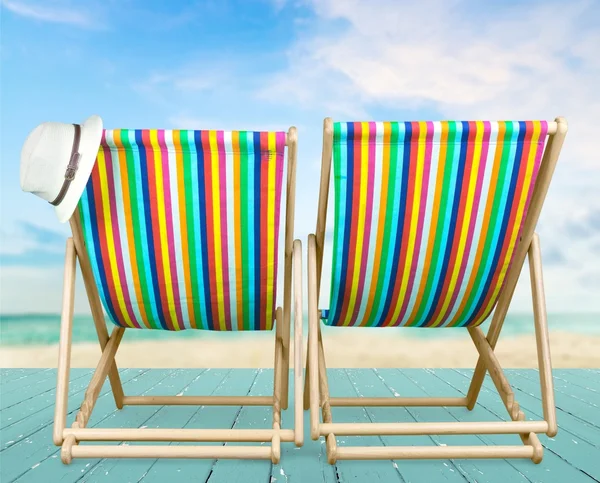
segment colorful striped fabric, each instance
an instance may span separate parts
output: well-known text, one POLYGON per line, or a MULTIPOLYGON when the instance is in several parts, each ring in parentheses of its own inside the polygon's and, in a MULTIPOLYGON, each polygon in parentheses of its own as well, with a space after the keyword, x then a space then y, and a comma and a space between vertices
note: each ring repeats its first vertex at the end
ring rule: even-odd
POLYGON ((92 175, 79 205, 85 242, 102 302, 111 320, 123 327, 174 330, 190 328, 218 330, 260 330, 272 328, 276 298, 280 209, 286 135, 282 132, 234 132, 178 130, 105 130, 92 175))
POLYGON ((413 326, 424 327, 473 326, 482 323, 493 310, 511 262, 528 207, 546 141, 547 123, 542 121, 514 122, 376 122, 335 123, 333 151, 335 186, 335 218, 331 296, 331 309, 322 313, 327 325, 346 326, 413 326))

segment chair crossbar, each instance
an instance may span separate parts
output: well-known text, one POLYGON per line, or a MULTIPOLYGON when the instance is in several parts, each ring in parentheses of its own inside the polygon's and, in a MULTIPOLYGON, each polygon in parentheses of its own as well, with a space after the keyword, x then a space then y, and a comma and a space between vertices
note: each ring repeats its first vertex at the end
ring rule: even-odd
POLYGON ((372 397, 363 397, 359 398, 349 397, 331 397, 328 404, 332 407, 394 407, 398 406, 405 407, 436 407, 440 406, 453 407, 462 407, 467 405, 467 397, 372 397))
POLYGON ((414 446, 410 447, 394 446, 387 446, 383 447, 348 447, 338 448, 335 456, 339 460, 351 459, 356 460, 389 459, 459 459, 463 458, 478 459, 489 459, 518 458, 531 459, 535 457, 536 449, 531 446, 448 446, 442 447, 414 446))
POLYGON ((196 442, 269 442, 277 432, 282 442, 294 442, 294 431, 285 429, 276 430, 270 429, 159 429, 151 428, 137 429, 77 428, 67 428, 62 432, 65 439, 69 436, 74 436, 77 441, 163 441, 196 442))
POLYGON ((173 458, 194 459, 198 458, 221 459, 272 459, 271 447, 263 446, 198 446, 176 445, 88 445, 78 445, 71 448, 72 458, 173 458))
POLYGON ((326 436, 332 433, 341 436, 392 435, 456 435, 479 434, 510 434, 533 433, 545 433, 548 429, 548 424, 544 421, 505 421, 492 421, 490 422, 433 422, 393 423, 325 423, 319 425, 321 435, 326 436))
POLYGON ((123 405, 177 405, 181 406, 190 405, 202 405, 209 406, 213 405, 234 406, 269 406, 273 405, 274 396, 125 396, 123 399, 123 405))

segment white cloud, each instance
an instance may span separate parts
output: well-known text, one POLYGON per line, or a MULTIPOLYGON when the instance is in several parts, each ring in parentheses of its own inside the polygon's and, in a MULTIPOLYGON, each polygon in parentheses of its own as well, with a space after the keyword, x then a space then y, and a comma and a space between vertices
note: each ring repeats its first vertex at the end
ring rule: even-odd
POLYGON ((43 252, 50 254, 58 252, 64 252, 64 247, 68 232, 64 230, 58 230, 26 221, 20 221, 9 226, 3 226, 0 230, 0 258, 3 256, 22 256, 32 252, 38 253, 43 252))
MULTIPOLYGON (((3 267, 0 271, 0 284, 2 288, 0 295, 0 313, 4 314, 13 313, 59 313, 61 309, 63 282, 63 267, 59 265, 45 268, 27 267, 3 267)), ((77 272, 75 304, 75 314, 89 314, 90 309, 82 279, 81 274, 77 272)))
POLYGON ((594 121, 600 114, 596 82, 600 74, 600 63, 595 46, 600 45, 600 31, 585 27, 585 19, 598 14, 597 5, 590 2, 527 4, 519 6, 490 7, 487 12, 475 11, 473 3, 432 1, 423 2, 315 0, 313 5, 317 19, 309 34, 303 34, 289 51, 287 68, 276 75, 263 91, 264 95, 278 96, 281 100, 325 107, 333 114, 358 117, 379 107, 409 110, 428 108, 450 118, 551 118, 561 114, 570 119, 573 133, 569 135, 568 148, 580 166, 595 165, 598 156, 592 146, 594 121))
POLYGON ((188 93, 206 90, 214 87, 217 82, 216 76, 213 72, 209 73, 193 72, 188 69, 182 69, 181 71, 170 73, 153 73, 145 80, 137 84, 138 89, 142 91, 151 91, 160 88, 169 88, 173 90, 188 93))
MULTIPOLYGON (((400 2, 392 0, 365 2, 342 0, 310 0, 316 18, 309 24, 303 24, 296 41, 288 50, 286 67, 271 77, 259 95, 338 118, 365 119, 392 117, 399 119, 445 118, 456 119, 550 119, 560 114, 568 119, 570 129, 538 228, 544 249, 557 261, 545 267, 549 311, 600 310, 599 304, 589 274, 600 273, 600 234, 585 241, 578 237, 569 222, 574 216, 586 219, 600 208, 600 159, 595 132, 600 110, 597 81, 600 76, 600 58, 596 55, 600 37, 597 23, 600 13, 598 4, 589 1, 511 4, 449 1, 400 2)), ((515 296, 514 305, 517 310, 530 310, 531 303, 525 275, 515 296)), ((326 306, 330 271, 330 256, 326 251, 321 305, 326 306)), ((332 227, 333 217, 328 215, 328 230, 332 227)))
POLYGON ((174 129, 210 129, 215 125, 214 121, 199 118, 185 114, 178 114, 180 115, 175 115, 168 118, 168 124, 174 129))
POLYGON ((90 11, 85 12, 81 9, 72 7, 65 4, 51 1, 45 2, 25 2, 17 0, 2 0, 2 6, 15 14, 28 18, 44 22, 57 23, 73 25, 84 28, 98 28, 101 26, 96 16, 92 15, 90 11))
POLYGON ((175 72, 166 73, 154 72, 147 78, 142 81, 136 83, 134 87, 138 92, 146 94, 155 95, 159 92, 181 92, 185 93, 206 90, 214 86, 216 82, 212 74, 207 74, 184 72, 175 72))
POLYGON ((186 114, 179 114, 168 117, 168 126, 174 129, 193 129, 228 130, 226 131, 241 130, 268 131, 281 131, 286 129, 286 126, 281 124, 254 122, 251 126, 247 126, 234 119, 205 119, 186 114))
POLYGON ((180 66, 169 65, 163 68, 156 68, 132 85, 133 90, 145 97, 151 102, 172 111, 174 106, 189 106, 195 104, 194 99, 205 99, 212 93, 231 85, 231 66, 220 63, 209 63, 201 59, 197 59, 180 66), (210 64, 210 68, 205 67, 210 64))

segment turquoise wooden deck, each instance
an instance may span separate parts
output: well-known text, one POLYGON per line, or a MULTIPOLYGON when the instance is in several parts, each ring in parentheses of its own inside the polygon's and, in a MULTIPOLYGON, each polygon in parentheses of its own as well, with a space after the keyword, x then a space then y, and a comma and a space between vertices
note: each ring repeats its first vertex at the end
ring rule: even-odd
MULTIPOLYGON (((262 482, 419 482, 577 482, 600 481, 600 370, 555 370, 556 397, 560 430, 556 438, 541 437, 545 450, 543 463, 535 465, 529 460, 481 460, 341 462, 334 466, 327 464, 322 442, 307 440, 304 447, 299 449, 288 443, 284 445, 280 466, 267 461, 197 460, 74 460, 70 466, 64 466, 51 439, 56 372, 49 369, 2 369, 0 384, 0 482, 72 482, 76 481, 137 482, 262 482)), ((118 412, 106 384, 89 423, 99 427, 270 427, 271 416, 269 408, 247 407, 128 407, 118 412)), ((125 369, 120 372, 126 394, 235 394, 266 395, 272 392, 272 370, 151 370, 125 369)), ((330 370, 330 387, 333 395, 391 396, 398 393, 406 396, 429 395, 464 395, 468 387, 471 370, 380 369, 330 370)), ((463 408, 334 408, 334 421, 443 421, 496 420, 505 417, 506 411, 488 379, 475 410, 470 412, 463 408)), ((515 435, 483 436, 340 438, 348 443, 401 445, 420 444, 512 444, 520 441, 515 435)), ((518 399, 528 416, 542 417, 537 373, 532 370, 507 370, 518 399)), ((76 369, 72 371, 69 411, 72 419, 91 376, 91 370, 76 369)), ((284 426, 291 423, 292 412, 284 412, 284 426)))

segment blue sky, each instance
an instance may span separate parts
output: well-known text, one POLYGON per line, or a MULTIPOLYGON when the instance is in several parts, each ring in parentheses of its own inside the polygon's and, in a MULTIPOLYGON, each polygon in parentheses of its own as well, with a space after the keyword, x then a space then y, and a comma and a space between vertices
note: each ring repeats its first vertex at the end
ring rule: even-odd
MULTIPOLYGON (((600 156, 595 139, 600 109, 597 81, 600 77, 600 58, 596 53, 600 40, 600 5, 594 1, 554 2, 488 2, 441 1, 405 2, 401 1, 293 0, 174 2, 119 0, 77 2, 73 0, 3 0, 1 6, 0 284, 0 312, 57 312, 61 305, 62 253, 69 226, 58 224, 50 206, 19 188, 19 157, 21 146, 29 131, 43 121, 79 122, 93 113, 101 115, 106 127, 147 128, 286 129, 293 124, 299 128, 299 145, 296 236, 304 240, 314 230, 320 159, 322 119, 328 115, 340 120, 517 119, 567 117, 571 129, 538 229, 542 240, 549 311, 600 311, 600 156)), ((523 276, 513 304, 516 311, 529 311, 527 274, 523 276)), ((83 295, 76 302, 77 312, 88 311, 83 295)))

